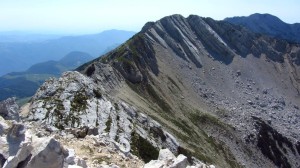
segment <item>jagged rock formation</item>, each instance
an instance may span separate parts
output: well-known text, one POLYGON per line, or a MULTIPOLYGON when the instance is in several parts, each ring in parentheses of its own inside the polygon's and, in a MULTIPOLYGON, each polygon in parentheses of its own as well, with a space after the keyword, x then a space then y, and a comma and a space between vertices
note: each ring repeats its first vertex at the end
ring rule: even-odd
POLYGON ((0 144, 1 147, 0 152, 1 161, 0 163, 1 167, 6 168, 25 167, 25 168, 51 167, 55 168, 59 167, 63 167, 64 162, 64 158, 68 155, 67 151, 61 146, 59 142, 54 139, 49 137, 39 138, 33 137, 30 133, 26 131, 25 125, 20 123, 16 123, 10 120, 4 120, 0 115, 0 128, 1 126, 0 135, 1 135, 0 144))
POLYGON ((116 49, 106 55, 78 68, 81 73, 75 72, 68 72, 58 79, 50 79, 40 88, 32 99, 29 110, 28 121, 36 122, 51 132, 67 134, 80 138, 96 135, 100 139, 104 139, 115 145, 118 150, 125 156, 136 155, 146 162, 156 159, 160 148, 168 148, 182 160, 186 160, 179 154, 184 154, 190 164, 195 163, 194 157, 207 164, 213 164, 219 167, 299 167, 299 141, 300 137, 299 108, 300 81, 299 73, 300 47, 299 45, 253 33, 241 27, 224 22, 192 15, 187 18, 177 15, 172 15, 155 22, 147 23, 141 32, 116 49))
POLYGON ((178 144, 174 137, 169 133, 161 128, 161 125, 146 115, 138 111, 133 107, 121 101, 115 100, 105 93, 105 89, 100 85, 96 85, 93 80, 77 72, 66 72, 59 80, 51 79, 44 83, 33 98, 33 102, 31 105, 31 115, 29 115, 28 119, 34 121, 42 121, 44 125, 53 130, 64 130, 69 131, 74 134, 77 138, 83 138, 87 135, 100 135, 100 137, 106 137, 111 140, 127 155, 131 149, 130 141, 133 136, 142 139, 147 139, 155 148, 167 147, 174 151, 178 149, 178 144))
POLYGON ((36 122, 27 122, 23 123, 12 120, 6 120, 0 116, 0 166, 4 168, 15 168, 19 167, 30 168, 50 167, 57 168, 70 168, 74 167, 78 168, 97 167, 108 167, 119 168, 114 163, 128 167, 141 167, 144 163, 135 156, 130 154, 127 156, 122 155, 122 151, 115 146, 115 144, 110 142, 109 139, 101 139, 95 136, 88 136, 83 140, 79 140, 69 135, 73 134, 62 134, 62 132, 52 132, 47 128, 41 127, 40 123, 36 122), (76 152, 85 159, 79 157, 76 152), (111 161, 111 163, 104 162, 106 161, 111 161))
MULTIPOLYGON (((133 147, 132 153, 135 152, 144 158, 151 159, 151 150, 155 150, 152 145, 139 135, 149 137, 144 128, 150 129, 150 134, 155 134, 157 139, 158 133, 165 136, 165 144, 171 141, 176 142, 176 140, 167 133, 162 130, 160 125, 146 116, 142 114, 136 119, 145 124, 141 127, 136 126, 136 132, 131 134, 134 142, 130 145, 126 139, 113 140, 106 134, 109 132, 103 133, 100 136, 86 135, 90 133, 97 134, 97 129, 88 127, 86 122, 84 128, 77 127, 72 130, 68 129, 63 130, 59 130, 52 128, 50 123, 40 123, 36 117, 33 122, 18 123, 13 120, 6 120, 0 116, 0 166, 4 168, 15 168, 19 167, 30 168, 50 167, 57 168, 61 167, 68 168, 83 168, 94 167, 119 168, 118 165, 128 167, 142 167, 144 163, 135 156, 130 153, 130 146, 133 147), (77 155, 77 151, 80 156, 77 155)), ((187 158, 183 155, 179 155, 178 159, 173 161, 175 166, 187 167, 187 158)), ((77 72, 70 72, 64 75, 73 77, 77 75, 77 79, 81 77, 86 78, 77 72)), ((117 120, 109 119, 112 125, 117 120)), ((126 104, 122 104, 123 107, 129 108, 126 104)), ((124 118, 118 116, 120 120, 124 121, 124 118)), ((123 136, 118 131, 117 136, 123 136)), ((173 156, 173 154, 168 150, 167 151, 173 156)), ((106 125, 106 131, 109 125, 106 125)), ((172 145, 168 148, 172 149, 172 145)), ((81 119, 80 121, 85 121, 81 119)))
POLYGON ((170 150, 166 149, 161 149, 159 153, 158 160, 153 160, 146 164, 145 164, 144 168, 156 168, 160 167, 167 168, 215 168, 215 166, 213 165, 206 165, 200 161, 199 161, 194 158, 192 159, 195 159, 193 165, 192 166, 188 165, 188 162, 187 157, 181 154, 176 157, 174 155, 170 150))
POLYGON ((16 103, 16 99, 14 98, 9 98, 0 102, 0 116, 1 116, 5 119, 10 120, 14 120, 18 121, 19 119, 19 112, 18 114, 19 107, 16 103))

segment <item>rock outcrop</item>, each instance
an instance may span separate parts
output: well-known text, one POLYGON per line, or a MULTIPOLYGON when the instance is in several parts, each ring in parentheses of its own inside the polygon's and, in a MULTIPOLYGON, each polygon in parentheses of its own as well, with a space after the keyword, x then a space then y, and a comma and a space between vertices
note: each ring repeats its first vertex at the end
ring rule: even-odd
POLYGON ((152 160, 148 163, 145 164, 144 168, 215 168, 215 166, 213 165, 207 165, 199 161, 195 161, 193 165, 189 165, 187 158, 187 157, 181 154, 176 157, 175 156, 170 150, 166 149, 161 149, 159 153, 159 155, 158 160, 152 160))
POLYGON ((5 119, 10 120, 14 120, 19 121, 20 117, 19 116, 19 107, 16 102, 16 99, 14 98, 9 98, 0 102, 0 116, 1 116, 5 119))
POLYGON ((71 133, 78 138, 83 138, 87 135, 98 135, 101 137, 106 137, 113 141, 118 148, 126 154, 130 152, 131 148, 130 142, 133 134, 137 133, 138 137, 145 139, 156 148, 167 147, 176 152, 179 145, 175 138, 165 130, 162 129, 161 125, 150 117, 138 111, 133 107, 119 100, 115 100, 108 95, 107 94, 105 89, 98 86, 102 85, 97 85, 89 78, 77 72, 66 72, 59 80, 53 79, 46 81, 33 97, 33 102, 31 105, 31 113, 28 117, 28 120, 37 121, 54 131, 63 131, 71 133))
POLYGON ((50 167, 57 168, 86 168, 107 167, 118 168, 117 164, 124 167, 142 167, 144 163, 135 156, 129 153, 126 157, 123 152, 112 142, 107 138, 99 138, 98 136, 88 135, 83 139, 78 139, 69 135, 71 134, 62 134, 62 132, 53 133, 49 133, 49 130, 42 127, 41 128, 39 123, 33 122, 17 123, 10 120, 5 120, 0 116, 0 166, 4 168, 15 168, 19 167, 30 168, 50 167))
POLYGON ((33 135, 27 131, 24 125, 20 123, 10 122, 12 121, 5 120, 1 117, 0 127, 2 127, 1 136, 1 142, 0 144, 1 148, 0 152, 1 158, 1 165, 3 168, 30 167, 30 168, 49 167, 57 168, 59 167, 63 167, 64 159, 68 154, 66 150, 62 147, 60 143, 54 139, 49 137, 38 138, 33 135))

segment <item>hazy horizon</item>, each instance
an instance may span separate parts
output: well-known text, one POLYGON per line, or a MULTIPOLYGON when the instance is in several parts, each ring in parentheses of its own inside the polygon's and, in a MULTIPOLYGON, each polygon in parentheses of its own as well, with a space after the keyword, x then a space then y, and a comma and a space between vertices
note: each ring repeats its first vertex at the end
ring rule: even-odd
POLYGON ((268 13, 276 16, 285 22, 290 23, 300 23, 300 1, 294 0, 281 1, 267 0, 263 1, 259 0, 253 0, 248 2, 236 0, 221 1, 217 0, 210 0, 209 2, 202 0, 195 0, 173 1, 169 0, 161 1, 156 0, 150 1, 145 1, 141 2, 137 0, 126 1, 116 0, 91 0, 87 1, 79 0, 28 0, 24 1, 14 0, 0 0, 0 22, 5 24, 0 24, 0 32, 27 32, 43 34, 87 34, 98 33, 107 30, 114 29, 132 31, 138 32, 146 22, 159 20, 162 17, 174 14, 180 14, 186 17, 191 14, 194 14, 205 17, 210 17, 217 20, 221 20, 227 17, 240 16, 247 16, 254 13, 268 13))

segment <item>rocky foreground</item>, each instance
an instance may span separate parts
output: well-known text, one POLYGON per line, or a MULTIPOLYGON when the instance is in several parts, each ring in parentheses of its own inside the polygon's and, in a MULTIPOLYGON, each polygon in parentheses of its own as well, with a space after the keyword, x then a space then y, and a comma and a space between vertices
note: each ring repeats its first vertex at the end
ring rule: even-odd
POLYGON ((157 160, 152 160, 146 164, 139 158, 123 148, 113 140, 99 135, 83 135, 84 133, 77 130, 72 132, 64 131, 59 131, 35 121, 22 121, 21 118, 28 114, 29 108, 25 106, 20 111, 14 99, 9 99, 0 103, 0 137, 0 165, 4 168, 15 168, 19 167, 30 168, 63 168, 86 168, 91 167, 100 168, 137 167, 154 168, 161 167, 184 168, 188 167, 193 168, 214 168, 214 166, 208 166, 195 159, 193 165, 190 165, 187 157, 181 154, 176 157, 169 149, 160 149, 157 160), (83 136, 80 138, 77 136, 83 136))

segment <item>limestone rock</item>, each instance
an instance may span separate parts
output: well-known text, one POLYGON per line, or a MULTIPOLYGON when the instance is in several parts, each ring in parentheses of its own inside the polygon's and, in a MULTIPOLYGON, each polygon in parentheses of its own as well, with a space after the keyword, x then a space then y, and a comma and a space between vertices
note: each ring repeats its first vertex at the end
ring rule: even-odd
POLYGON ((159 152, 158 160, 160 160, 166 162, 167 166, 168 165, 176 158, 174 154, 168 149, 161 149, 159 152))
POLYGON ((150 162, 145 164, 144 167, 145 168, 163 168, 164 166, 165 165, 163 161, 159 160, 151 160, 150 162))
POLYGON ((9 126, 6 120, 1 116, 0 117, 0 136, 4 135, 2 134, 7 134, 8 130, 9 130, 9 126))
POLYGON ((22 142, 25 141, 25 133, 26 129, 24 125, 22 124, 17 123, 13 123, 9 130, 7 135, 6 138, 7 142, 9 146, 9 155, 11 156, 16 155, 18 151, 20 148, 22 142))
POLYGON ((39 168, 43 167, 54 168, 58 168, 63 167, 64 159, 67 155, 66 151, 61 145, 58 141, 52 138, 45 138, 41 139, 33 145, 34 145, 31 158, 26 167, 29 168, 39 168))
POLYGON ((16 99, 14 98, 9 98, 0 102, 0 117, 1 115, 4 119, 9 120, 14 120, 19 121, 20 117, 19 116, 19 107, 16 102, 16 99))
POLYGON ((187 157, 181 154, 179 154, 176 158, 174 155, 169 149, 161 149, 159 153, 158 160, 152 160, 149 162, 145 164, 144 168, 214 168, 213 164, 209 166, 201 162, 194 158, 195 160, 193 164, 194 165, 189 165, 187 158, 187 157))
POLYGON ((30 107, 31 111, 28 120, 30 121, 34 120, 42 125, 46 128, 51 128, 50 132, 57 132, 61 131, 72 134, 78 138, 83 138, 89 135, 99 135, 100 137, 110 139, 117 149, 127 156, 131 149, 130 143, 132 133, 135 132, 149 142, 156 148, 169 148, 172 152, 176 152, 179 145, 175 137, 168 132, 164 130, 162 126, 156 121, 150 117, 140 112, 133 106, 122 101, 118 101, 106 94, 107 89, 96 84, 92 79, 77 72, 65 72, 61 78, 57 79, 53 79, 46 81, 33 97, 33 101, 30 107), (101 93, 101 97, 97 96, 101 93))
POLYGON ((33 149, 32 145, 29 143, 23 143, 15 156, 10 156, 7 160, 3 167, 4 168, 11 168, 18 167, 19 163, 24 161, 30 159, 30 156, 33 149))
POLYGON ((75 165, 68 165, 67 168, 83 168, 81 166, 75 165))
POLYGON ((32 133, 32 131, 28 131, 23 123, 16 123, 15 121, 5 120, 2 118, 0 118, 1 121, 2 133, 0 137, 0 161, 1 167, 6 168, 13 168, 20 167, 31 168, 50 167, 57 168, 63 166, 64 159, 68 154, 58 141, 52 138, 47 137, 39 138, 35 137, 32 133))
POLYGON ((73 149, 68 149, 67 152, 68 150, 68 155, 65 159, 64 167, 70 168, 74 168, 72 167, 77 168, 75 167, 83 168, 87 168, 87 166, 86 161, 82 159, 77 156, 76 157, 75 150, 73 149))
POLYGON ((55 168, 58 167, 62 167, 63 162, 66 155, 65 151, 58 141, 52 138, 36 138, 32 139, 32 137, 26 133, 26 129, 24 125, 19 123, 13 123, 7 133, 5 140, 2 136, 0 143, 1 148, 0 153, 2 157, 2 163, 5 159, 5 164, 1 163, 4 168, 12 168, 20 166, 20 163, 24 167, 32 168, 37 167, 35 168, 42 167, 51 167, 55 168))
POLYGON ((171 168, 186 168, 188 164, 187 157, 181 154, 179 155, 178 155, 176 159, 174 161, 170 167, 171 168))
POLYGON ((75 161, 77 166, 79 166, 83 168, 87 168, 87 164, 85 160, 80 158, 76 158, 75 161))
POLYGON ((65 158, 65 162, 70 165, 74 165, 75 163, 75 150, 73 149, 68 149, 68 156, 65 158))

